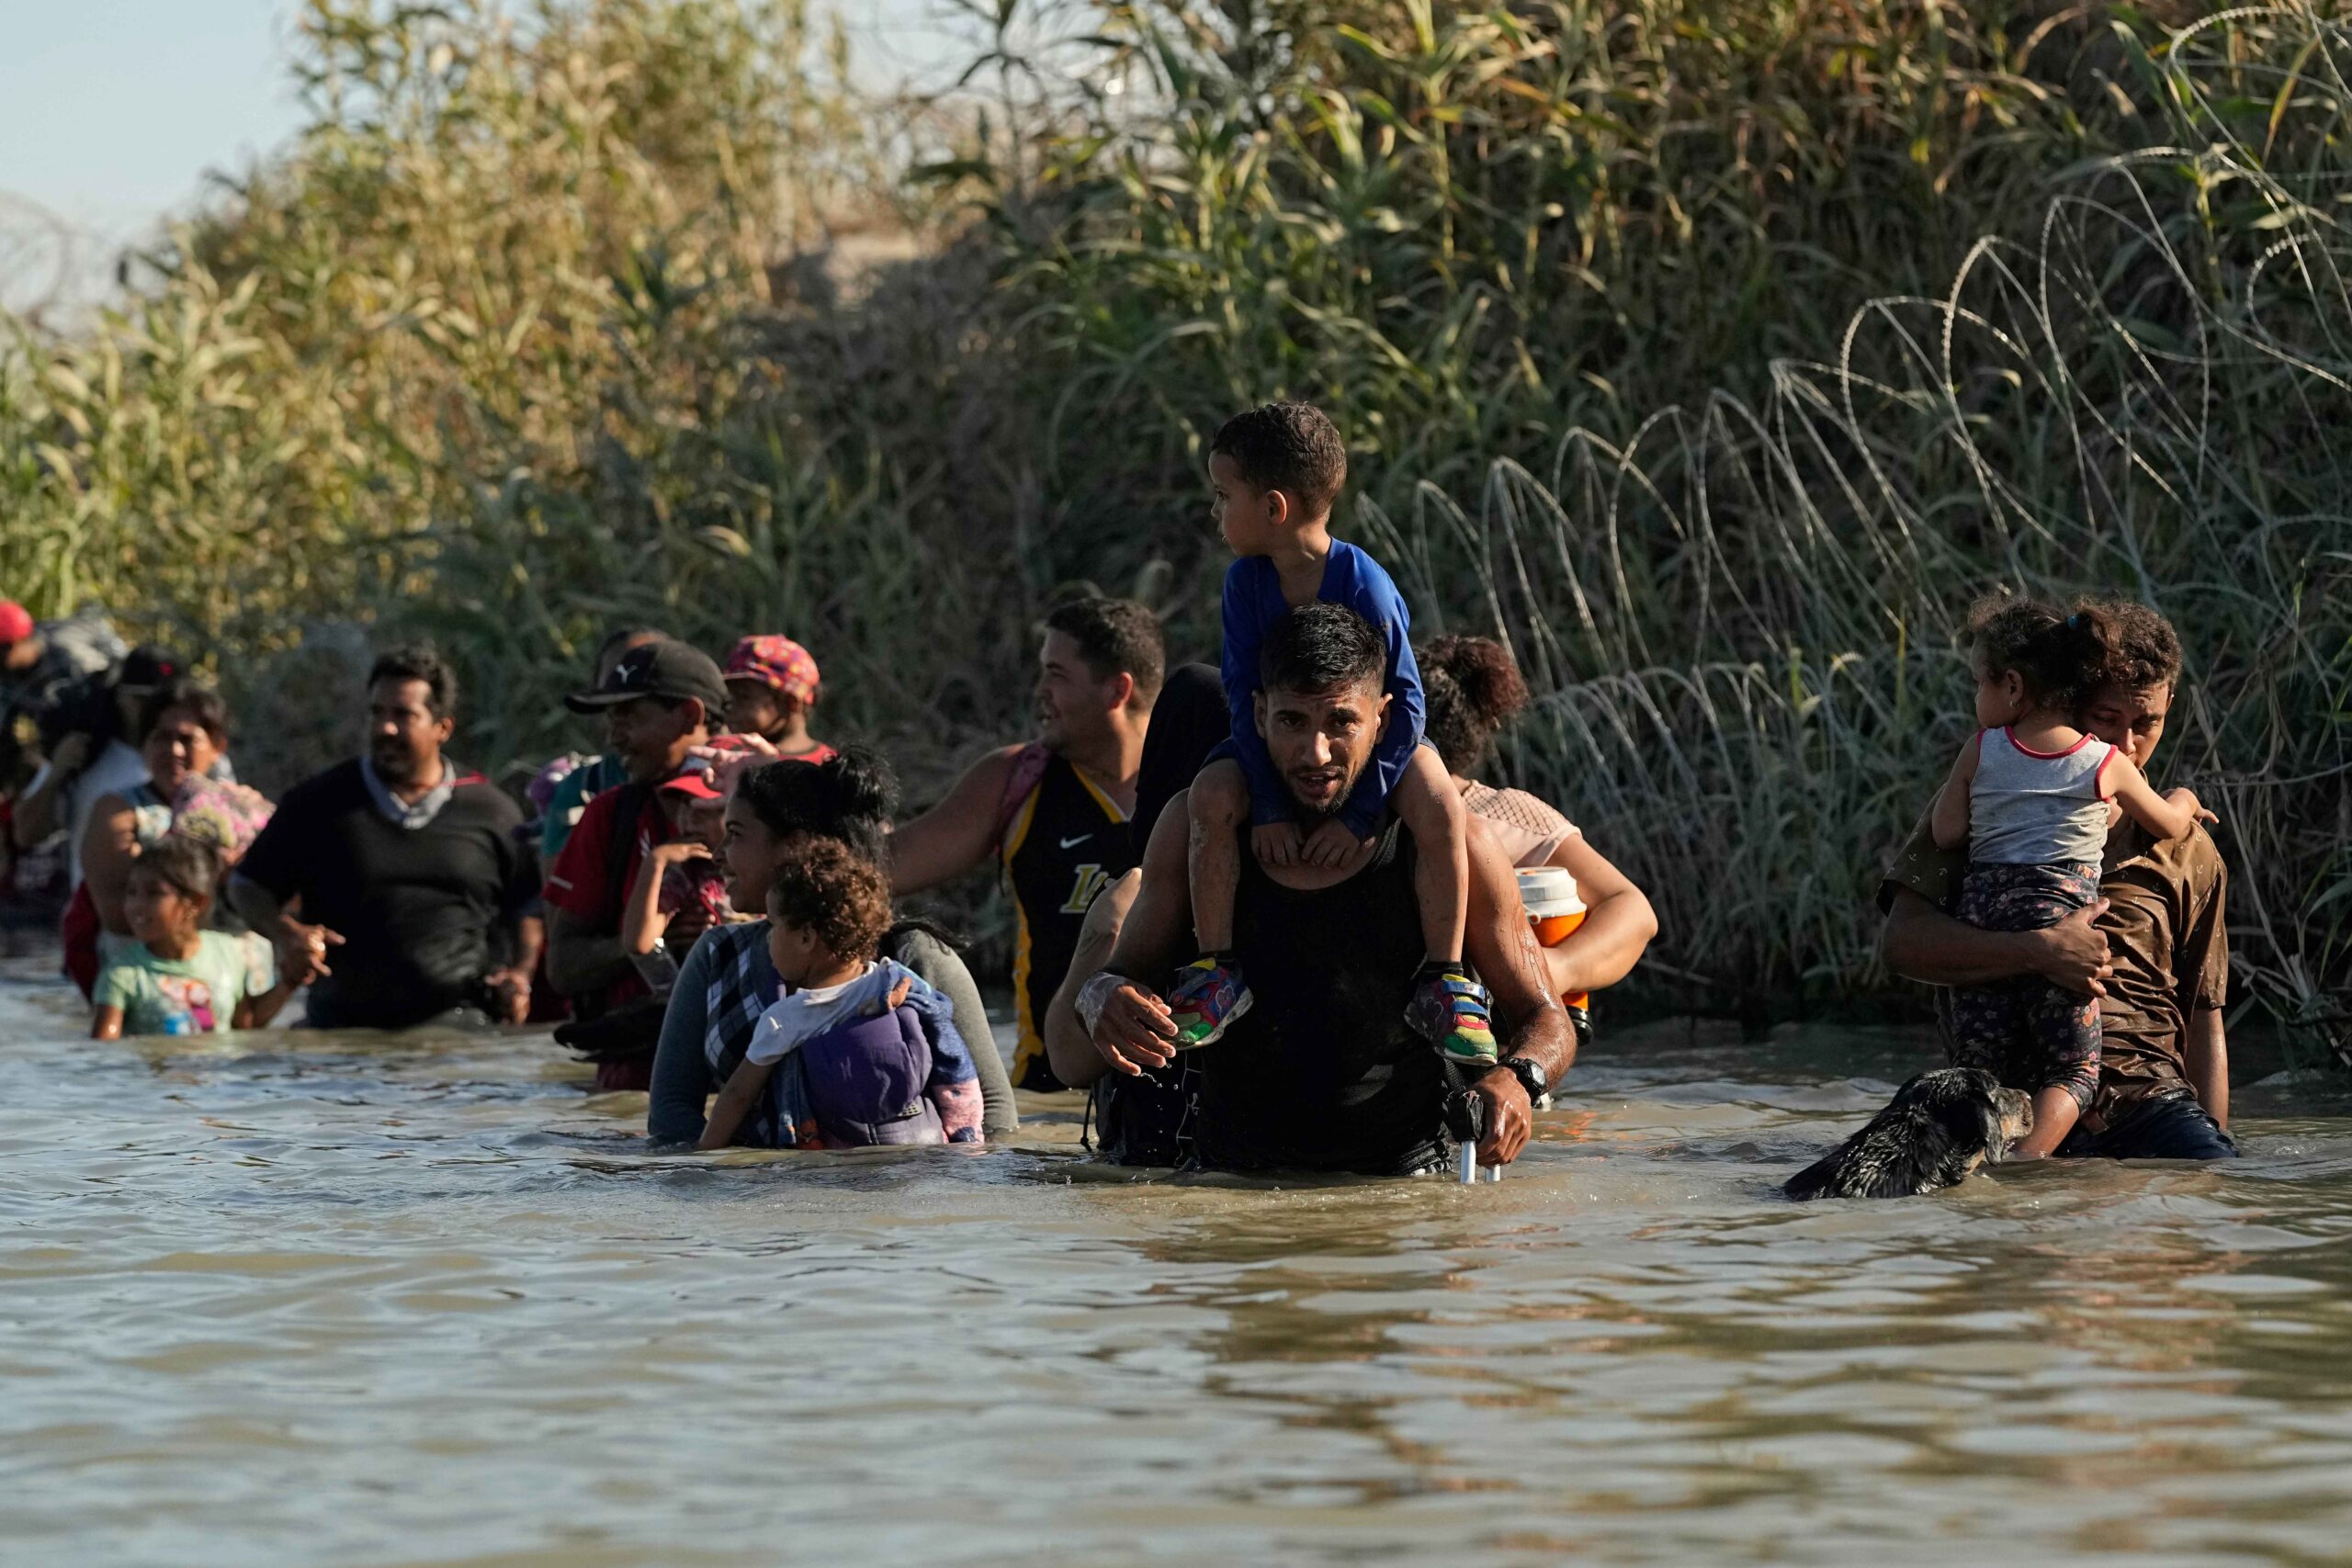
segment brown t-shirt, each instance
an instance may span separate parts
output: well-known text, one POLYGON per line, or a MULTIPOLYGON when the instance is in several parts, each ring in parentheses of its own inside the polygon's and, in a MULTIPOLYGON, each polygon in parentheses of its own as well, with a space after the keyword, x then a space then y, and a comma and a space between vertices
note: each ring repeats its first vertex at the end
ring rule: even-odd
MULTIPOLYGON (((2227 998, 2226 868, 2211 839, 2201 827, 2183 838, 2152 843, 2144 831, 2127 819, 2109 837, 2100 888, 2110 908, 2098 922, 2109 942, 2113 972, 2101 1004, 2102 1049, 2099 1092, 2092 1110, 2111 1121, 2117 1109, 2152 1095, 2189 1092, 2186 1058, 2187 1025, 2197 1010, 2222 1008, 2227 998)), ((1885 872, 1877 895, 1880 908, 1889 909, 1896 887, 1917 893, 1948 913, 1956 907, 1966 852, 1940 850, 1924 820, 1885 872)), ((1939 993, 1939 1016, 1942 1018, 1947 993, 1939 993)))

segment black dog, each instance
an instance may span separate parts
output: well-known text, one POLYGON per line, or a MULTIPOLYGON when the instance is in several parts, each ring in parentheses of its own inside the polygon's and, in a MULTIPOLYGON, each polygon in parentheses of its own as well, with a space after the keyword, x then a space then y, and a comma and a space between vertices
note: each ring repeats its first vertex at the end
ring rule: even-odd
POLYGON ((1903 1085, 1888 1106, 1835 1151, 1790 1179, 1782 1190, 1790 1199, 1888 1197, 1925 1194, 1959 1183, 1987 1160, 1999 1161, 2032 1127, 2031 1101, 2023 1092, 2001 1087, 1991 1073, 1976 1068, 1944 1068, 1922 1073, 1903 1085))

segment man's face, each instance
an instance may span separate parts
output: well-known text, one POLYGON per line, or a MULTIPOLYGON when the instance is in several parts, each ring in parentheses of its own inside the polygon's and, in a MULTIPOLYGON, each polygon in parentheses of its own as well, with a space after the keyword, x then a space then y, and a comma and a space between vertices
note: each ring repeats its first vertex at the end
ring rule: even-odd
POLYGON ((701 702, 690 698, 673 705, 662 699, 640 696, 606 709, 607 750, 620 758, 632 782, 652 783, 674 773, 693 745, 702 737, 703 718, 701 702))
POLYGON ((424 681, 387 679, 371 685, 368 694, 368 754, 379 773, 390 783, 410 784, 429 777, 455 726, 453 717, 435 717, 430 710, 431 688, 424 681))
POLYGON ((39 637, 30 637, 0 646, 0 667, 13 672, 28 670, 38 661, 42 651, 42 645, 39 637))
POLYGON ((1096 676, 1072 637, 1061 631, 1047 631, 1041 652, 1039 672, 1035 693, 1042 741, 1049 750, 1061 753, 1102 739, 1111 732, 1111 716, 1120 705, 1119 675, 1106 681, 1096 676))
POLYGON ((2172 686, 2166 683, 2137 688, 2116 684, 2102 686, 2086 705, 2080 717, 2084 730, 2124 750, 2135 765, 2144 772, 2164 733, 2174 694, 2172 686))
POLYGON ((1209 478, 1212 493, 1212 516, 1224 541, 1238 558, 1269 555, 1281 536, 1281 523, 1287 514, 1287 498, 1277 491, 1261 491, 1249 483, 1231 457, 1221 454, 1210 457, 1209 478))
POLYGON ((1325 693, 1299 693, 1275 688, 1260 693, 1256 699, 1257 723, 1275 768, 1301 808, 1312 817, 1333 817, 1343 807, 1370 760, 1385 727, 1389 701, 1375 679, 1325 693))

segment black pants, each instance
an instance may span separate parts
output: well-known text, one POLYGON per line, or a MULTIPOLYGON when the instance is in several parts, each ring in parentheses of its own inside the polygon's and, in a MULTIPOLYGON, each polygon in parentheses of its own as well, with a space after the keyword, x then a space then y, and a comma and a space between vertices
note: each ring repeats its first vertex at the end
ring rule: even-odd
POLYGON ((2122 1112, 2104 1132, 2094 1134, 2078 1125, 2055 1152, 2059 1157, 2128 1159, 2211 1160, 2239 1157, 2238 1146, 2191 1096, 2175 1095, 2146 1100, 2122 1112))

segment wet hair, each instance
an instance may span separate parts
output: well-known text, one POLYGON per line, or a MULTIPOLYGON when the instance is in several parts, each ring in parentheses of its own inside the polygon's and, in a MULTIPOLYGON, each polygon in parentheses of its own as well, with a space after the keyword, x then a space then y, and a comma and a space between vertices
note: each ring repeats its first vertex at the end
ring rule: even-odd
POLYGON ((1280 490, 1289 494, 1307 519, 1327 515, 1344 486, 1348 467, 1345 446, 1331 421, 1313 403, 1296 401, 1262 404, 1230 418, 1214 434, 1210 455, 1229 457, 1244 480, 1261 491, 1280 490))
POLYGON ((851 747, 820 763, 781 760, 747 772, 736 784, 735 796, 747 805, 767 830, 779 839, 800 833, 838 842, 876 865, 887 858, 888 828, 899 804, 897 777, 888 760, 866 748, 851 747))
POLYGON ((211 739, 217 748, 226 748, 230 723, 225 702, 215 690, 191 677, 179 675, 153 690, 140 711, 137 740, 142 749, 166 713, 177 708, 188 712, 211 739))
POLYGON ((1206 664, 1187 664, 1170 671, 1154 706, 1140 758, 1134 823, 1134 843, 1147 845, 1159 816, 1174 795, 1190 786, 1211 751, 1232 735, 1232 722, 1217 669, 1206 664))
POLYGON ((803 852, 780 863, 770 887, 767 908, 770 918, 781 925, 811 931, 833 953, 845 959, 871 959, 890 922, 889 886, 876 863, 838 840, 811 838, 803 852))
POLYGON ((436 720, 453 716, 459 693, 455 670, 428 644, 401 645, 380 654, 370 667, 366 682, 369 689, 383 682, 420 682, 428 687, 427 712, 436 720))
POLYGON ((2154 608, 2132 600, 2116 597, 2092 600, 2089 605, 2109 619, 2112 638, 2109 669, 2100 684, 2117 684, 2134 691, 2158 686, 2177 687, 2182 668, 2182 651, 2177 634, 2168 619, 2154 608))
POLYGON ((1262 643, 1260 673, 1262 689, 1305 694, 1324 694, 1367 683, 1379 690, 1384 684, 1387 651, 1378 631, 1363 616, 1346 606, 1317 601, 1291 609, 1274 622, 1262 643))
POLYGON ((1425 734, 1451 773, 1467 777, 1485 759, 1495 735, 1530 702, 1529 691, 1509 650, 1497 640, 1477 637, 1449 636, 1432 639, 1418 654, 1426 703, 1425 734))
POLYGON ((192 900, 209 901, 215 895, 222 869, 221 856, 212 844, 191 836, 172 831, 149 847, 131 863, 130 875, 144 874, 155 878, 192 900))
POLYGON ((1988 673, 2015 672, 2035 702, 2071 712, 2115 676, 2117 639, 2115 622, 2103 608, 2086 600, 2067 608, 2015 595, 1996 594, 1979 600, 1970 612, 1964 636, 1988 673))
POLYGON ((1149 609, 1136 601, 1099 596, 1075 598, 1054 608, 1043 620, 1043 631, 1062 633, 1072 638, 1095 679, 1106 681, 1123 672, 1133 676, 1138 705, 1149 709, 1161 688, 1164 673, 1164 644, 1158 618, 1149 609))

